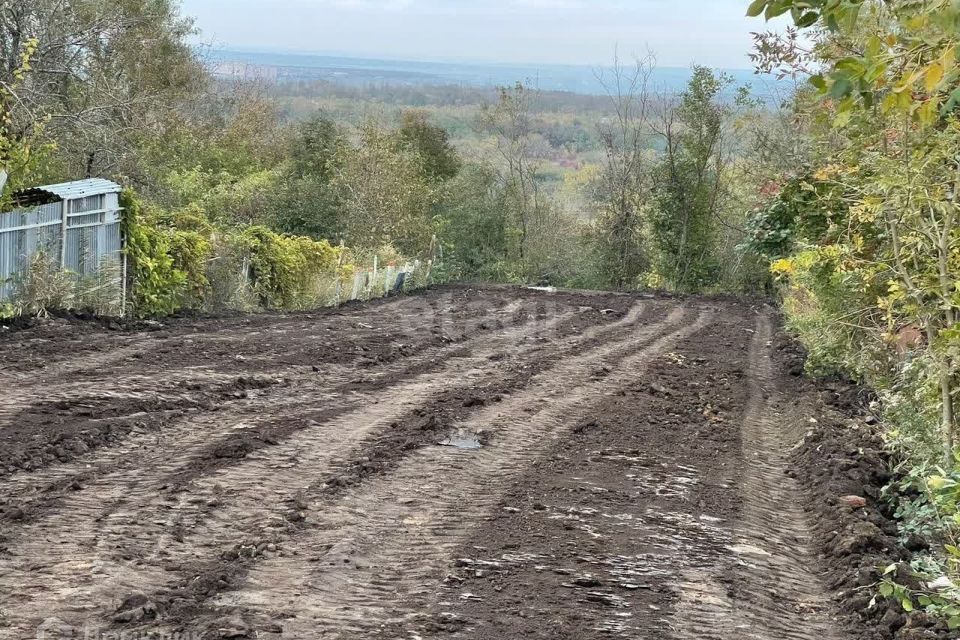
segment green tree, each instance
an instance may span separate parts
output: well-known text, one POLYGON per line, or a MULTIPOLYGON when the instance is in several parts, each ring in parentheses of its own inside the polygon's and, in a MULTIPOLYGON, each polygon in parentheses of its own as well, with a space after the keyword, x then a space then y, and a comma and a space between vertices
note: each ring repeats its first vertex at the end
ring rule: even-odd
POLYGON ((658 254, 658 273, 672 286, 680 290, 697 291, 715 284, 718 279, 718 257, 715 251, 717 219, 725 160, 723 145, 723 126, 729 113, 719 94, 733 81, 724 74, 718 75, 708 68, 696 66, 686 89, 675 102, 667 101, 655 126, 665 145, 664 158, 657 167, 654 181, 655 203, 652 216, 652 239, 658 254))
POLYGON ((291 173, 298 178, 314 178, 323 183, 328 183, 335 172, 334 164, 339 149, 344 143, 344 139, 335 122, 323 113, 319 113, 296 126, 288 144, 289 156, 291 164, 291 173))
POLYGON ((317 239, 335 240, 342 234, 341 203, 337 191, 332 184, 333 177, 342 169, 338 164, 342 159, 347 141, 335 122, 324 114, 317 114, 294 128, 288 143, 289 161, 280 176, 275 201, 275 215, 274 222, 278 229, 287 233, 304 234, 317 239))
POLYGON ((504 199, 507 221, 507 251, 511 265, 509 270, 525 281, 548 282, 562 282, 569 274, 570 252, 583 250, 572 241, 571 233, 579 233, 581 227, 555 200, 544 186, 546 176, 542 168, 547 142, 534 129, 534 115, 540 92, 518 83, 512 87, 500 88, 498 102, 483 106, 479 119, 479 131, 489 136, 494 149, 489 161, 497 173, 504 199))
POLYGON ((405 255, 420 255, 429 249, 436 226, 433 211, 439 195, 420 169, 418 154, 397 149, 390 132, 370 121, 360 129, 360 141, 356 147, 348 146, 343 147, 335 164, 337 168, 331 183, 341 204, 343 239, 349 246, 359 249, 376 250, 383 246, 392 244, 405 255))
MULTIPOLYGON (((917 329, 925 338, 922 351, 927 373, 938 391, 943 465, 955 465, 956 434, 955 391, 957 384, 960 299, 955 285, 960 279, 960 198, 960 173, 957 166, 959 87, 960 5, 949 0, 903 0, 851 2, 755 0, 747 13, 771 17, 790 12, 798 29, 812 30, 813 47, 802 50, 796 38, 761 37, 758 58, 763 67, 795 71, 815 65, 810 82, 823 98, 817 109, 823 149, 815 179, 830 184, 829 197, 842 199, 844 207, 827 209, 838 218, 829 221, 827 233, 816 239, 800 235, 800 247, 815 240, 822 247, 811 257, 786 259, 775 266, 793 282, 802 281, 806 272, 855 283, 856 290, 872 294, 875 304, 846 304, 843 325, 856 327, 860 344, 870 344, 876 366, 863 368, 876 384, 899 375, 883 348, 905 328, 917 329)), ((800 210, 801 216, 825 210, 823 197, 815 207, 800 210)), ((848 361, 869 359, 848 354, 848 361)), ((821 305, 833 310, 844 305, 821 305)))
POLYGON ((449 141, 449 135, 445 129, 430 124, 426 113, 422 111, 408 110, 401 113, 401 123, 397 132, 402 146, 419 154, 425 174, 432 180, 448 180, 456 176, 462 164, 458 154, 449 141))
POLYGON ((653 134, 650 120, 653 114, 652 98, 648 87, 654 67, 654 59, 650 56, 638 60, 630 69, 616 59, 612 71, 599 77, 611 102, 613 116, 597 125, 604 156, 599 178, 595 183, 599 212, 594 231, 594 250, 598 258, 602 284, 619 288, 636 285, 640 275, 650 269, 650 258, 644 235, 651 179, 653 134))
POLYGON ((11 73, 12 79, 9 83, 0 84, 0 171, 3 171, 4 183, 0 189, 0 210, 12 205, 12 194, 19 189, 30 186, 32 181, 42 174, 55 148, 46 136, 42 121, 35 121, 18 127, 14 119, 14 110, 17 104, 18 94, 32 70, 31 61, 38 45, 37 40, 31 39, 23 43, 17 66, 11 73))
POLYGON ((509 261, 508 242, 508 226, 506 197, 495 171, 483 165, 467 164, 448 184, 442 204, 443 220, 441 234, 446 249, 444 258, 453 279, 479 279, 499 281, 509 281, 516 278, 509 261))
POLYGON ((483 106, 479 120, 481 130, 493 135, 498 159, 497 166, 507 199, 511 221, 510 226, 511 252, 516 262, 523 263, 527 256, 532 232, 542 212, 542 194, 538 183, 539 162, 532 152, 532 114, 538 93, 518 82, 514 87, 501 87, 497 103, 483 106))
POLYGON ((12 91, 10 135, 17 138, 30 131, 36 122, 47 120, 47 134, 56 141, 63 173, 69 176, 97 175, 121 172, 134 173, 136 141, 160 131, 169 113, 202 87, 208 78, 186 38, 194 31, 190 22, 178 15, 178 3, 173 0, 75 0, 68 2, 57 0, 0 0, 0 80, 8 87, 14 87, 25 43, 36 40, 30 81, 12 91))

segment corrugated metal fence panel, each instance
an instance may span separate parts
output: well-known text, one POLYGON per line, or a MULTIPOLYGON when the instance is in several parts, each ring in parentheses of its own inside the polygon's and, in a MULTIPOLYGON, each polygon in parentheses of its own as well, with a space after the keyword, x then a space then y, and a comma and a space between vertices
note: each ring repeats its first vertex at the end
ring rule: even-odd
POLYGON ((89 214, 71 215, 68 219, 68 227, 76 227, 104 222, 103 221, 103 213, 93 213, 89 214))
POLYGON ((84 265, 88 251, 89 236, 87 227, 77 229, 68 229, 66 237, 66 246, 64 262, 64 267, 69 270, 82 275, 84 274, 84 265))
POLYGON ((58 256, 60 251, 60 237, 62 218, 62 203, 54 203, 26 209, 17 210, 0 214, 0 300, 8 299, 14 292, 14 278, 27 268, 31 257, 41 250, 47 251, 50 256, 58 256))
POLYGON ((67 230, 67 242, 65 262, 65 268, 81 277, 87 277, 94 276, 105 261, 115 261, 119 265, 121 258, 120 251, 121 247, 120 230, 120 225, 116 223, 107 225, 99 225, 67 230))
MULTIPOLYGON (((28 268, 32 257, 39 251, 45 251, 54 263, 59 263, 61 254, 63 204, 59 202, 0 214, 0 301, 9 299, 14 293, 14 280, 28 268)), ((68 224, 90 224, 86 226, 67 229, 63 268, 77 275, 78 279, 96 276, 101 265, 105 263, 122 264, 120 223, 119 216, 110 211, 105 214, 95 214, 68 218, 68 224)), ((75 205, 70 204, 70 210, 78 212, 105 204, 104 196, 92 196, 75 205)), ((112 199, 106 199, 106 204, 116 201, 112 199)))
POLYGON ((70 214, 98 210, 103 208, 104 198, 104 194, 99 194, 97 195, 89 196, 70 201, 70 214))
POLYGON ((103 225, 100 227, 101 233, 101 245, 104 255, 110 255, 120 261, 122 257, 120 253, 122 246, 120 223, 116 223, 103 225))
POLYGON ((0 213, 0 230, 9 229, 27 226, 33 226, 56 223, 61 221, 62 217, 62 203, 54 203, 26 209, 22 209, 4 213, 0 213))
POLYGON ((6 233, 0 233, 0 300, 8 299, 12 292, 12 284, 10 280, 13 274, 19 271, 20 267, 18 257, 20 255, 19 246, 21 241, 19 232, 8 232, 6 233))

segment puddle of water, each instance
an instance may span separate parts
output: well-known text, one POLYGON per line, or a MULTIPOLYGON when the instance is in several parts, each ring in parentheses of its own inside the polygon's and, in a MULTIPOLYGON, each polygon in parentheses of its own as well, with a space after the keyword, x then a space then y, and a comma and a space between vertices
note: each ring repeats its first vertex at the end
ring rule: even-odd
POLYGON ((449 446, 460 449, 478 449, 482 447, 479 437, 475 434, 454 433, 438 443, 442 446, 449 446))

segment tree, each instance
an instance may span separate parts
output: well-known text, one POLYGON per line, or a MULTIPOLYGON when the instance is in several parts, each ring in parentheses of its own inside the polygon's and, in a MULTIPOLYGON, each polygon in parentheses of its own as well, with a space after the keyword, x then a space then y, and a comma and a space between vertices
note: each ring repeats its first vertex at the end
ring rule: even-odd
POLYGON ((756 58, 764 69, 780 68, 789 72, 822 71, 811 76, 810 83, 837 103, 836 124, 842 126, 853 118, 858 108, 885 115, 898 114, 928 126, 960 107, 960 88, 956 82, 960 74, 957 55, 960 44, 960 6, 952 0, 867 0, 838 2, 830 0, 754 0, 747 11, 750 16, 764 15, 767 20, 789 12, 799 30, 815 31, 813 49, 802 47, 794 36, 785 40, 768 33, 759 37, 760 53, 756 58), (822 64, 822 69, 811 68, 811 62, 822 64))
POLYGON ((289 233, 304 234, 316 239, 336 240, 342 233, 341 205, 337 190, 332 184, 333 178, 341 168, 338 164, 344 157, 343 150, 348 143, 334 121, 322 114, 317 114, 295 127, 287 146, 290 159, 279 176, 275 198, 275 225, 281 230, 289 233))
POLYGON ((729 110, 719 99, 722 90, 733 82, 725 74, 717 75, 707 67, 695 66, 687 88, 677 99, 666 98, 662 101, 660 117, 655 126, 664 143, 664 158, 657 168, 654 183, 656 204, 653 216, 653 240, 658 252, 659 274, 678 290, 699 290, 716 282, 718 266, 714 249, 719 201, 725 163, 723 144, 723 126, 729 110))
POLYGON ((429 179, 440 181, 448 180, 456 176, 461 167, 461 160, 449 140, 449 135, 445 129, 430 124, 426 113, 422 111, 408 110, 401 113, 401 123, 397 133, 402 146, 418 154, 421 160, 424 171, 429 179))
POLYGON ((515 253, 519 262, 523 263, 528 253, 531 231, 541 210, 541 196, 537 178, 539 169, 538 162, 531 151, 532 128, 531 123, 532 113, 538 93, 519 82, 511 88, 502 87, 499 92, 499 101, 493 105, 484 105, 480 117, 480 125, 483 130, 493 134, 500 163, 501 180, 507 194, 511 218, 511 235, 516 235, 515 253))
POLYGON ((288 144, 288 151, 293 175, 299 178, 312 177, 323 183, 328 183, 335 171, 334 163, 340 148, 344 143, 343 137, 334 121, 322 113, 318 113, 297 126, 288 144))
POLYGON ((357 147, 343 146, 335 163, 336 169, 331 183, 341 204, 343 238, 350 247, 374 251, 390 243, 405 255, 420 255, 429 249, 435 229, 435 222, 431 214, 438 195, 420 170, 417 156, 407 151, 397 150, 390 133, 369 121, 360 130, 360 143, 357 147))
POLYGON ((11 97, 9 135, 17 140, 27 137, 37 122, 47 121, 47 134, 56 141, 63 174, 71 176, 98 175, 127 171, 138 160, 132 150, 137 141, 159 131, 167 114, 185 98, 195 94, 206 81, 206 75, 186 39, 192 32, 192 23, 178 15, 174 0, 73 0, 67 3, 60 0, 0 0, 0 81, 11 97), (31 57, 32 73, 20 84, 16 78, 25 44, 31 41, 37 42, 31 57))
MULTIPOLYGON (((798 29, 813 30, 813 47, 798 53, 796 41, 779 42, 767 35, 761 60, 768 67, 796 68, 799 64, 819 66, 810 81, 822 97, 817 117, 826 152, 814 177, 830 185, 829 195, 844 202, 820 243, 819 257, 805 267, 829 278, 856 283, 857 289, 874 294, 875 304, 848 305, 843 317, 878 353, 905 328, 917 328, 926 338, 921 351, 938 391, 943 465, 955 466, 956 433, 955 396, 957 386, 960 297, 956 284, 960 279, 960 167, 955 151, 959 147, 960 5, 950 0, 900 0, 853 2, 755 0, 747 13, 771 18, 790 11, 798 29)), ((894 367, 881 365, 871 372, 877 379, 896 374, 894 367)), ((797 259, 788 259, 778 266, 783 274, 796 273, 797 259)), ((811 240, 800 233, 798 243, 811 240)), ((801 220, 809 210, 799 210, 801 220)))
POLYGON ((652 55, 636 59, 634 67, 627 69, 616 56, 612 71, 597 75, 611 102, 613 115, 597 125, 604 156, 602 168, 597 185, 600 214, 595 227, 596 249, 604 282, 619 288, 635 284, 639 276, 650 268, 650 260, 643 241, 644 221, 642 216, 650 189, 653 133, 651 129, 652 102, 648 87, 655 63, 652 55))
POLYGON ((16 129, 13 111, 17 106, 18 93, 31 71, 31 60, 38 44, 36 40, 29 40, 21 44, 23 48, 19 56, 19 65, 11 72, 11 81, 0 83, 0 168, 3 172, 3 183, 0 187, 0 210, 8 207, 12 202, 12 194, 18 190, 28 186, 34 177, 41 174, 54 149, 45 134, 42 121, 32 122, 29 127, 16 129))
POLYGON ((505 195, 495 171, 489 167, 477 164, 466 164, 448 184, 442 204, 443 218, 442 237, 447 248, 444 262, 450 265, 450 276, 455 279, 486 279, 498 281, 510 281, 516 277, 509 259, 507 235, 509 225, 505 195))

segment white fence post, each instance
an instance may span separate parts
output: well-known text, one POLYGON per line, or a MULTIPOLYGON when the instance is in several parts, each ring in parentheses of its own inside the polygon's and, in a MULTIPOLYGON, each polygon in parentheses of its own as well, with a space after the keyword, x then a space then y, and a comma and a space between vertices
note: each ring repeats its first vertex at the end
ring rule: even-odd
POLYGON ((362 273, 358 270, 355 270, 354 275, 353 287, 351 293, 350 300, 356 300, 359 293, 359 290, 362 273))
POLYGON ((67 240, 68 220, 69 200, 65 199, 62 201, 61 212, 62 217, 61 230, 60 265, 61 269, 66 269, 67 240))

